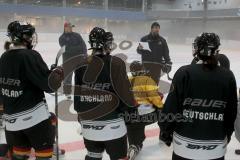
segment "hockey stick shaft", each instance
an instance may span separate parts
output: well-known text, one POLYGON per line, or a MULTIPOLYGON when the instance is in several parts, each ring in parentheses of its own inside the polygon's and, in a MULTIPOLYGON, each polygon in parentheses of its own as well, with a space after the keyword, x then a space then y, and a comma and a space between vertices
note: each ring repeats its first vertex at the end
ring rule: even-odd
MULTIPOLYGON (((56 135, 56 143, 55 141, 56 145, 56 153, 57 151, 56 155, 56 159, 59 160, 59 140, 58 125, 59 127, 58 120, 58 89, 55 93, 55 113, 57 118, 56 129, 55 131, 56 135)), ((55 62, 55 66, 59 65, 58 64, 59 59, 65 51, 66 47, 64 45, 59 51, 57 54, 55 62)))
POLYGON ((59 139, 58 126, 58 122, 59 124, 58 119, 58 94, 59 93, 55 92, 55 112, 57 119, 56 128, 56 132, 55 130, 56 134, 56 150, 57 154, 56 155, 56 159, 59 160, 59 139))
POLYGON ((169 73, 167 73, 167 77, 169 81, 172 81, 174 79, 170 77, 169 73))
POLYGON ((59 58, 63 55, 61 54, 65 53, 66 47, 64 45, 58 52, 56 57, 55 64, 56 65, 58 64, 59 58))

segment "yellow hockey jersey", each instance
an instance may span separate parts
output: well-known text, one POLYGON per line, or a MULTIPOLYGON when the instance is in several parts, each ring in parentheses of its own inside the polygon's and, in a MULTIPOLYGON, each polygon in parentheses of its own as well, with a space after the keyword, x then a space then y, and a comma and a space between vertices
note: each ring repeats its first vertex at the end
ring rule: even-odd
POLYGON ((135 99, 139 105, 140 104, 153 105, 158 108, 162 108, 163 106, 162 98, 161 97, 158 90, 159 88, 156 84, 154 80, 151 77, 147 76, 137 76, 135 77, 130 77, 129 79, 131 83, 133 92, 134 94, 135 99))

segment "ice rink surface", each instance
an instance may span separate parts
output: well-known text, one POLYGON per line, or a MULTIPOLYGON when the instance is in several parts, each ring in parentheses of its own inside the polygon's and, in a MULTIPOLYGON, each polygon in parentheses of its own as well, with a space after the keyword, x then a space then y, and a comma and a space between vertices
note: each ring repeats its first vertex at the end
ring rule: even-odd
MULTIPOLYGON (((60 159, 71 160, 83 160, 87 152, 84 146, 82 137, 78 132, 80 125, 76 122, 66 122, 59 119, 59 137, 60 143, 62 148, 66 150, 66 155, 60 159)), ((137 157, 136 160, 170 160, 172 152, 172 147, 168 148, 163 144, 159 144, 158 136, 159 132, 158 125, 154 124, 146 127, 146 133, 147 137, 144 143, 143 149, 137 157)), ((175 71, 182 65, 186 65, 190 63, 192 59, 192 45, 183 45, 169 44, 170 54, 173 64, 173 69, 170 75, 173 76, 175 71)), ((35 49, 40 52, 43 58, 49 66, 54 63, 56 55, 60 48, 57 42, 42 43, 41 40, 35 49)), ((238 88, 240 85, 240 55, 239 50, 230 48, 221 48, 221 52, 227 55, 231 62, 231 68, 235 75, 237 82, 238 88)), ((228 149, 226 157, 227 160, 239 160, 240 156, 236 156, 234 152, 236 148, 240 148, 240 143, 236 140, 233 134, 231 142, 228 146, 228 149)), ((140 60, 140 56, 136 52, 136 45, 134 45, 129 49, 124 51, 119 49, 115 50, 113 54, 120 53, 125 53, 128 57, 127 62, 130 62, 134 60, 140 60)), ((46 93, 46 97, 49 107, 49 111, 54 111, 54 97, 46 93)), ((161 80, 170 83, 164 75, 161 80)), ((59 97, 59 102, 65 99, 64 95, 59 97)), ((109 160, 109 158, 105 153, 103 160, 109 160)), ((70 111, 74 114, 73 106, 71 106, 70 111)), ((3 42, 1 40, 0 46, 3 46, 3 42)), ((0 49, 1 54, 4 49, 0 49)), ((160 85, 160 90, 162 89, 160 85)))

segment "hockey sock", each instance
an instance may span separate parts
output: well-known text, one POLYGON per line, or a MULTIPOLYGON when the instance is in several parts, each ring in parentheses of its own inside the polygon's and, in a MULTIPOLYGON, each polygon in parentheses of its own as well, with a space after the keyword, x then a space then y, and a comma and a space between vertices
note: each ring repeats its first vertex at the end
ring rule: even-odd
POLYGON ((12 160, 28 160, 29 157, 27 156, 16 155, 14 154, 12 158, 12 160))
POLYGON ((36 157, 36 160, 50 160, 51 158, 38 157, 36 157))

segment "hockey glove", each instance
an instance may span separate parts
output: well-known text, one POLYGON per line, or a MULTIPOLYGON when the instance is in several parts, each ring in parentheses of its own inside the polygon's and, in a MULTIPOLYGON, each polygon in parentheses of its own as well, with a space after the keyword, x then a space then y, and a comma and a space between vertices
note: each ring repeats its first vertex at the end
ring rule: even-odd
POLYGON ((137 48, 138 50, 142 50, 143 48, 143 46, 139 43, 138 47, 137 48))
POLYGON ((55 67, 52 71, 52 73, 56 75, 57 78, 61 81, 63 81, 64 77, 64 72, 62 67, 58 66, 59 67, 55 67))
POLYGON ((56 64, 52 64, 50 68, 51 72, 52 71, 58 66, 56 64))
POLYGON ((166 62, 162 68, 162 70, 164 73, 168 73, 171 72, 172 68, 172 62, 167 62, 167 64, 166 62))
POLYGON ((61 86, 61 82, 62 82, 64 78, 64 74, 63 69, 62 67, 56 67, 56 68, 52 70, 52 72, 49 77, 49 84, 52 90, 55 91, 61 86))
POLYGON ((173 138, 172 134, 171 134, 164 132, 160 132, 159 139, 163 141, 168 147, 170 147, 172 142, 173 138))

